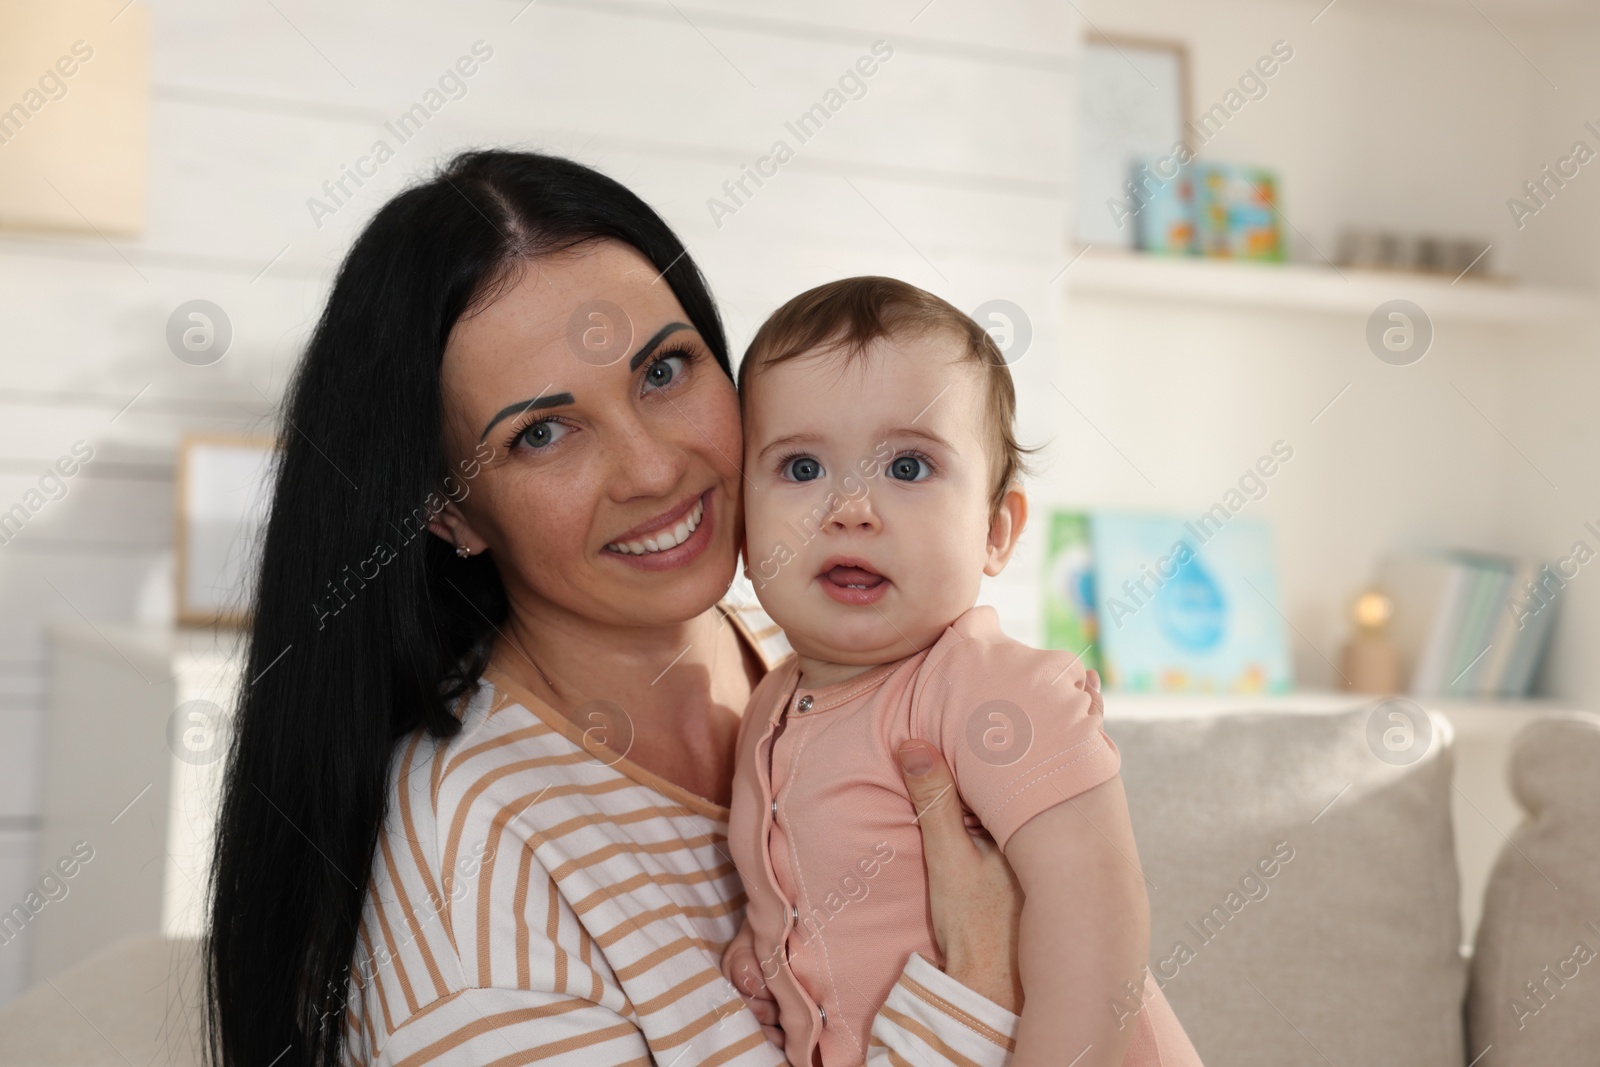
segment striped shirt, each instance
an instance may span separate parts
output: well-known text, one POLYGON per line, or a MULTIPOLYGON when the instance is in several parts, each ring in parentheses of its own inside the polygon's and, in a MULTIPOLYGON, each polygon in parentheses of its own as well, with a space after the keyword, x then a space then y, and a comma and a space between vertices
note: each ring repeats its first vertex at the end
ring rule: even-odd
MULTIPOLYGON (((438 1064, 521 1065, 777 1066, 785 1063, 720 970, 720 955, 739 928, 746 900, 727 848, 728 811, 615 754, 626 746, 616 708, 599 702, 579 719, 596 724, 585 731, 492 667, 459 712, 463 729, 448 739, 415 732, 398 743, 348 985, 344 1062, 352 1067, 438 1064)), ((872 1064, 1000 1065, 1009 1054, 1017 1017, 961 986, 920 956, 913 956, 877 1018, 868 1059, 872 1064)), ((725 615, 769 667, 787 650, 780 632, 752 601, 724 604, 725 615)))

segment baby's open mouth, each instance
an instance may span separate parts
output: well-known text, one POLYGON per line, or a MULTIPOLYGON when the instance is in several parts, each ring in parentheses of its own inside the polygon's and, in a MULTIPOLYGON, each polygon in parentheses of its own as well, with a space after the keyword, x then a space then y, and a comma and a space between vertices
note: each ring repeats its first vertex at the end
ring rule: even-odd
POLYGON ((862 567, 838 565, 824 572, 821 576, 824 580, 842 588, 857 589, 871 589, 886 581, 882 576, 862 567))
POLYGON ((874 604, 886 595, 892 584, 888 578, 861 564, 859 560, 846 563, 837 563, 823 570, 817 575, 817 579, 825 593, 837 602, 852 606, 862 606, 874 604))

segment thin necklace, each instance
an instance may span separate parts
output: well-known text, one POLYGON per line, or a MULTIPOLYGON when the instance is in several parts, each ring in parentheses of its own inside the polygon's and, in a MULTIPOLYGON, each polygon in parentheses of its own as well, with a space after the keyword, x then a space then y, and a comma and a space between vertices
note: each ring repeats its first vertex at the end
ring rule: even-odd
MULTIPOLYGON (((709 667, 708 701, 714 702, 714 695, 711 690, 715 687, 716 670, 720 655, 721 631, 723 625, 732 621, 720 602, 715 607, 717 617, 712 636, 712 655, 709 667)), ((527 650, 507 637, 509 641, 533 668, 550 693, 555 699, 551 706, 559 708, 565 701, 550 679, 527 650)), ((692 641, 679 655, 685 654, 694 647, 692 641)))
MULTIPOLYGON (((513 638, 497 629, 501 636, 529 663, 556 701, 562 701, 560 695, 549 678, 527 650, 513 638)), ((547 701, 554 708, 558 704, 547 701)))

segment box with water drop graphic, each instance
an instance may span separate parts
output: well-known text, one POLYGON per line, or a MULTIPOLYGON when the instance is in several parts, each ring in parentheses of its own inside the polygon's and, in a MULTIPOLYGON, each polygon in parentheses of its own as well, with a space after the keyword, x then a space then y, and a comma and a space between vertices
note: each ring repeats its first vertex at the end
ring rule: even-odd
POLYGON ((1290 689, 1293 681, 1270 527, 1264 520, 1233 515, 1222 504, 1196 518, 1096 512, 1090 520, 1101 656, 1107 685, 1124 690, 1206 692, 1280 692, 1290 689))

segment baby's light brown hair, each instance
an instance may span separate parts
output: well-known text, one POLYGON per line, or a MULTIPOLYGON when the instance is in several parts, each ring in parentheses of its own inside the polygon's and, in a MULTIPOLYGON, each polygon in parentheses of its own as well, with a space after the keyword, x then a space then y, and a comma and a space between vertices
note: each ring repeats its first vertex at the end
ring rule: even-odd
POLYGON ((1006 492, 1027 471, 1023 457, 1034 450, 1021 447, 1014 434, 1015 394, 1009 368, 993 337, 969 316, 937 296, 902 281, 882 276, 858 276, 827 283, 802 293, 785 303, 762 324, 747 350, 737 372, 741 405, 746 404, 750 385, 763 369, 810 354, 834 354, 851 363, 863 357, 873 340, 946 335, 955 338, 963 347, 965 359, 981 367, 985 376, 988 449, 992 475, 990 501, 991 515, 998 510, 1006 492))

